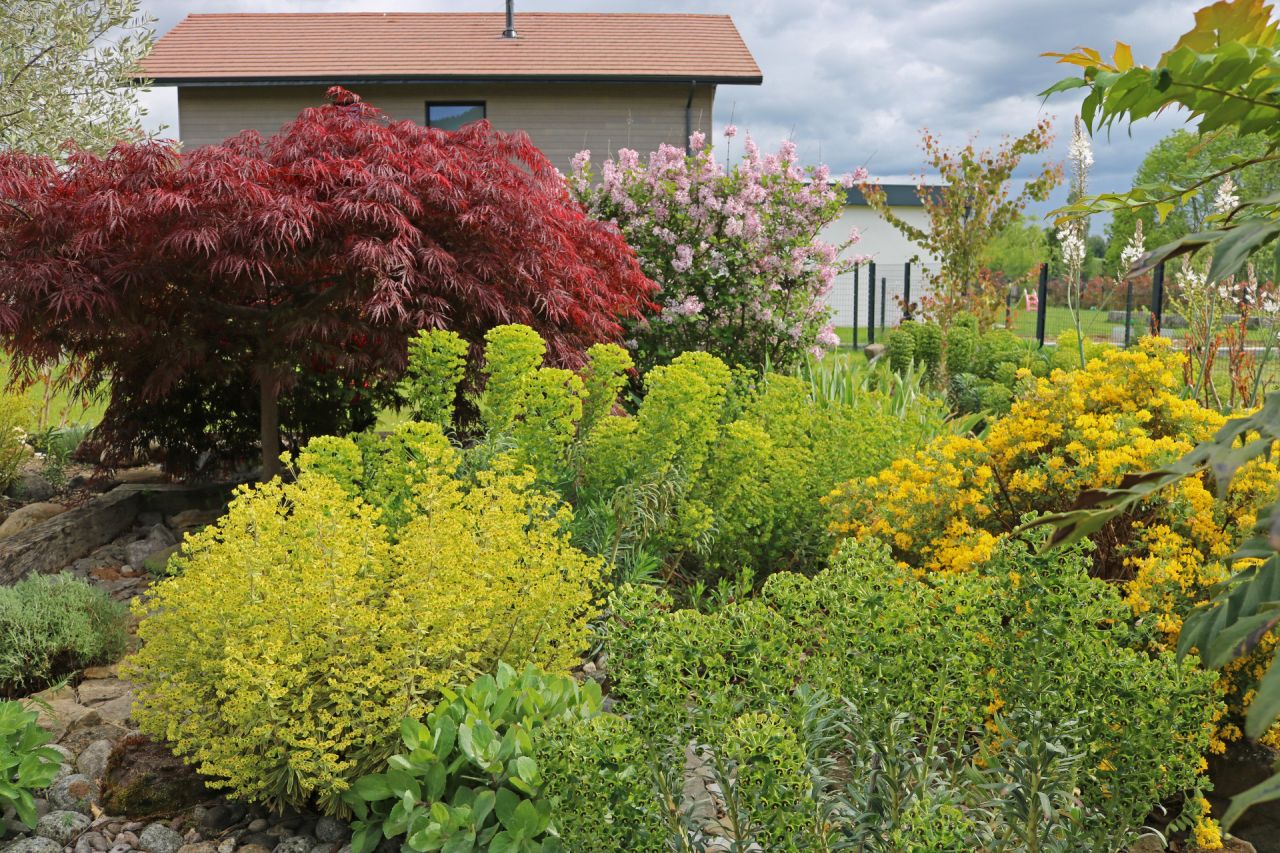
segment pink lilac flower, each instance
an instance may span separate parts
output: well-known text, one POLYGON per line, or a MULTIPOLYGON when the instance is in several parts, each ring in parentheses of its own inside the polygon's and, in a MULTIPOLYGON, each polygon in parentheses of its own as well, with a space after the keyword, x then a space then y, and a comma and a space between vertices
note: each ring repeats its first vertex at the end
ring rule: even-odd
POLYGON ((685 272, 689 270, 692 265, 693 255, 693 250, 691 246, 681 244, 677 246, 675 250, 675 256, 672 260, 671 265, 676 272, 685 272))
POLYGON ((723 134, 727 139, 731 139, 736 136, 738 128, 733 124, 729 124, 724 127, 723 134))

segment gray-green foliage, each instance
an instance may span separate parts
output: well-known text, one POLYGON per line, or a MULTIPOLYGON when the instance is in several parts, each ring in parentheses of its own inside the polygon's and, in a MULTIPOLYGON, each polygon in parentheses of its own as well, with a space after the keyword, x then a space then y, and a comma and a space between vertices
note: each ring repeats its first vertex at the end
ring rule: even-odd
POLYGON ((102 590, 69 575, 51 576, 36 575, 24 579, 12 586, 0 588, 0 693, 16 694, 40 687, 83 666, 113 661, 124 651, 126 636, 124 626, 126 612, 123 605, 110 599, 102 590))
POLYGON ((9 0, 0 6, 5 21, 0 29, 0 126, 0 147, 58 156, 63 143, 71 139, 81 147, 101 153, 120 140, 141 136, 137 121, 142 111, 136 101, 133 77, 155 38, 148 18, 139 14, 139 0, 9 0))

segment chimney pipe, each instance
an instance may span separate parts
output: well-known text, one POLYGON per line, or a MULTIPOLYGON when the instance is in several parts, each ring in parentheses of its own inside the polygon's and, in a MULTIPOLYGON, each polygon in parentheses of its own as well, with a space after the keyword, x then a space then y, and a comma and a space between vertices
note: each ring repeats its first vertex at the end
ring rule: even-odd
POLYGON ((501 36, 507 39, 513 39, 517 38, 517 34, 514 24, 514 0, 506 0, 506 27, 501 36))

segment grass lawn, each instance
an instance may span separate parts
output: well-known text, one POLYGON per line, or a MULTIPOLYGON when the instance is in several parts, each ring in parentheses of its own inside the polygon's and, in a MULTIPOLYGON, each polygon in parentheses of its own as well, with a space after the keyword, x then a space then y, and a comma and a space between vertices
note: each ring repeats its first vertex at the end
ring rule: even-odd
MULTIPOLYGON (((73 424, 94 425, 101 419, 105 406, 105 399, 87 400, 72 397, 66 391, 50 389, 49 383, 39 382, 22 392, 30 411, 30 429, 36 430, 73 424)), ((0 377, 6 385, 10 377, 8 356, 0 351, 0 377)))

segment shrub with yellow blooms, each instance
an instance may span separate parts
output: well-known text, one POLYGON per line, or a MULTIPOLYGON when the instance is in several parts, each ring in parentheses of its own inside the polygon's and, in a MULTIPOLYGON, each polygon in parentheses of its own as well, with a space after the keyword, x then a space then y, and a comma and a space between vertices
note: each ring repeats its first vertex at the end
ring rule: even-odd
MULTIPOLYGON (((988 560, 996 543, 1010 536, 1028 517, 1067 510, 1085 490, 1118 486, 1125 476, 1167 466, 1213 435, 1226 420, 1223 415, 1181 395, 1181 356, 1163 338, 1144 338, 1136 349, 1104 349, 1081 370, 1053 372, 1047 377, 1022 376, 1018 397, 1008 414, 994 420, 984 438, 943 436, 913 456, 900 459, 880 474, 843 484, 824 500, 832 514, 831 531, 839 537, 876 537, 890 544, 898 562, 919 572, 966 572, 988 560)), ((1225 500, 1214 500, 1213 483, 1193 477, 1159 493, 1093 535, 1092 576, 1122 583, 1126 600, 1144 642, 1155 649, 1173 649, 1185 615, 1229 574, 1224 560, 1253 524, 1259 508, 1275 498, 1280 472, 1272 461, 1253 461, 1235 475, 1225 500)), ((1220 731, 1226 737, 1239 737, 1232 720, 1245 703, 1257 662, 1252 658, 1225 671, 1222 683, 1234 710, 1220 731)))
POLYGON ((242 487, 219 523, 189 538, 174 570, 138 608, 142 646, 128 664, 139 693, 135 716, 144 733, 167 741, 177 754, 236 796, 276 808, 313 802, 328 813, 342 812, 340 795, 356 777, 380 768, 397 745, 400 719, 430 710, 448 685, 494 670, 499 660, 563 673, 577 663, 585 646, 601 564, 568 542, 569 510, 533 487, 532 470, 499 464, 467 481, 457 476, 459 456, 436 424, 405 424, 388 438, 317 439, 300 455, 297 482, 242 487))

